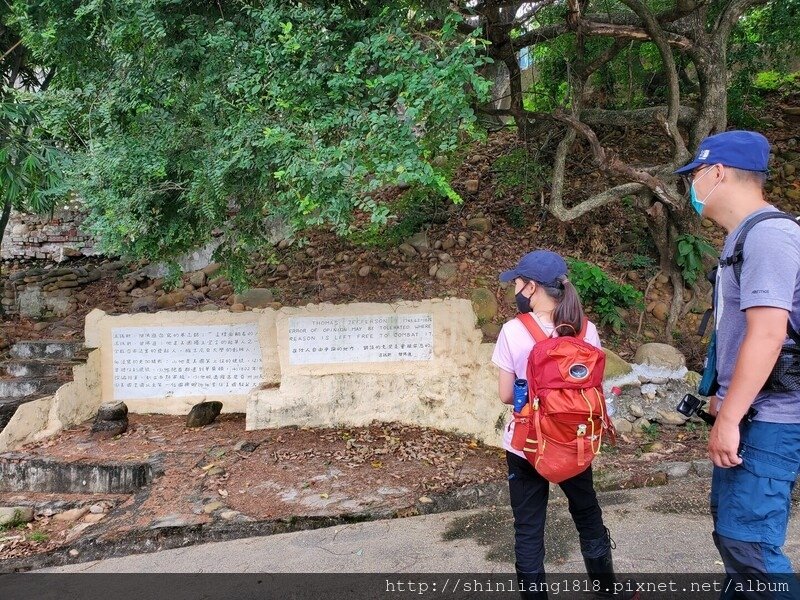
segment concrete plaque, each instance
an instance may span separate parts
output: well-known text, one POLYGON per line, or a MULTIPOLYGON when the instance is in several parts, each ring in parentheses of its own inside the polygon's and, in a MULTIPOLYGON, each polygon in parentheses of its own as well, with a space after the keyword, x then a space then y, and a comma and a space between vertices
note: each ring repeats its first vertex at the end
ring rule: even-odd
POLYGON ((380 315, 337 317, 297 317, 289 319, 289 359, 291 365, 303 365, 333 363, 355 363, 401 361, 423 361, 432 359, 433 339, 433 322, 431 314, 390 314, 380 315))
POLYGON ((114 400, 173 396, 224 395, 246 394, 261 383, 262 365, 257 323, 237 325, 150 327, 112 327, 113 381, 114 400))

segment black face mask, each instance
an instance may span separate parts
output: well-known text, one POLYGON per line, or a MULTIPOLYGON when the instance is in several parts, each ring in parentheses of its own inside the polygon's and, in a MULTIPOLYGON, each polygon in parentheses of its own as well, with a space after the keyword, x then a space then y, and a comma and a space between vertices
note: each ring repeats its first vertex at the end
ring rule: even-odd
POLYGON ((532 312, 532 307, 531 309, 530 302, 531 298, 523 295, 521 291, 520 293, 515 294, 515 298, 517 307, 519 313, 527 313, 532 312))

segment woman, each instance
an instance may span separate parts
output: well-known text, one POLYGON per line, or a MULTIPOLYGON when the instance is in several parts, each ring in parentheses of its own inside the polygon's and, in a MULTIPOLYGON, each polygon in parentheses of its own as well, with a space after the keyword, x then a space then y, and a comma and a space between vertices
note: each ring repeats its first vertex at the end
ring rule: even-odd
MULTIPOLYGON (((544 529, 550 483, 537 472, 522 452, 511 447, 514 424, 513 418, 506 427, 503 441, 509 472, 508 478, 511 504, 514 517, 516 568, 524 599, 543 599, 548 597, 544 585, 544 529)), ((514 282, 517 308, 520 313, 530 313, 544 333, 549 335, 574 336, 583 329, 584 313, 576 290, 567 277, 567 265, 562 257, 551 251, 537 250, 522 257, 515 268, 500 275, 500 282, 514 282)), ((594 492, 591 464, 585 471, 559 484, 567 498, 570 512, 579 534, 581 550, 593 586, 610 591, 602 597, 634 599, 638 594, 627 592, 613 593, 614 579, 610 537, 602 519, 602 512, 594 492)), ((491 360, 499 369, 499 396, 503 403, 513 405, 515 379, 525 379, 529 355, 535 342, 522 322, 516 318, 504 323, 491 360)), ((596 326, 589 321, 584 340, 599 348, 600 342, 596 326)))

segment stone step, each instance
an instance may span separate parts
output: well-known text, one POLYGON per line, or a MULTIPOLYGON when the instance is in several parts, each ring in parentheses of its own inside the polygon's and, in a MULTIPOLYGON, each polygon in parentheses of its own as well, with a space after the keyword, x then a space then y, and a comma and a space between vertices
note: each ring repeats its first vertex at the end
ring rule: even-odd
POLYGON ((50 458, 19 453, 0 454, 0 492, 88 493, 121 494, 134 492, 147 485, 163 472, 158 464, 149 462, 72 463, 50 458))
POLYGON ((22 397, 4 398, 0 397, 0 433, 4 429, 20 405, 37 399, 41 397, 41 395, 33 395, 35 396, 22 397))
POLYGON ((29 396, 42 396, 56 391, 64 382, 52 377, 48 378, 26 378, 0 379, 0 398, 21 398, 29 396))
POLYGON ((18 342, 11 347, 10 353, 12 358, 21 359, 71 359, 78 358, 86 354, 83 342, 78 340, 74 342, 57 340, 40 340, 36 341, 22 341, 18 342))
POLYGON ((70 359, 60 360, 38 359, 17 359, 7 361, 2 365, 7 375, 18 378, 47 377, 69 377, 71 374, 71 369, 83 361, 70 359))

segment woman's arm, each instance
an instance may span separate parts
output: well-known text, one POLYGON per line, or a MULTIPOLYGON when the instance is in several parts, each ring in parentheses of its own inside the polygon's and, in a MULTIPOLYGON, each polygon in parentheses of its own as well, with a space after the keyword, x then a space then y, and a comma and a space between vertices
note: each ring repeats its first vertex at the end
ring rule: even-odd
POLYGON ((513 405, 514 401, 514 383, 517 376, 513 373, 503 369, 499 369, 499 395, 500 399, 504 404, 513 405))

